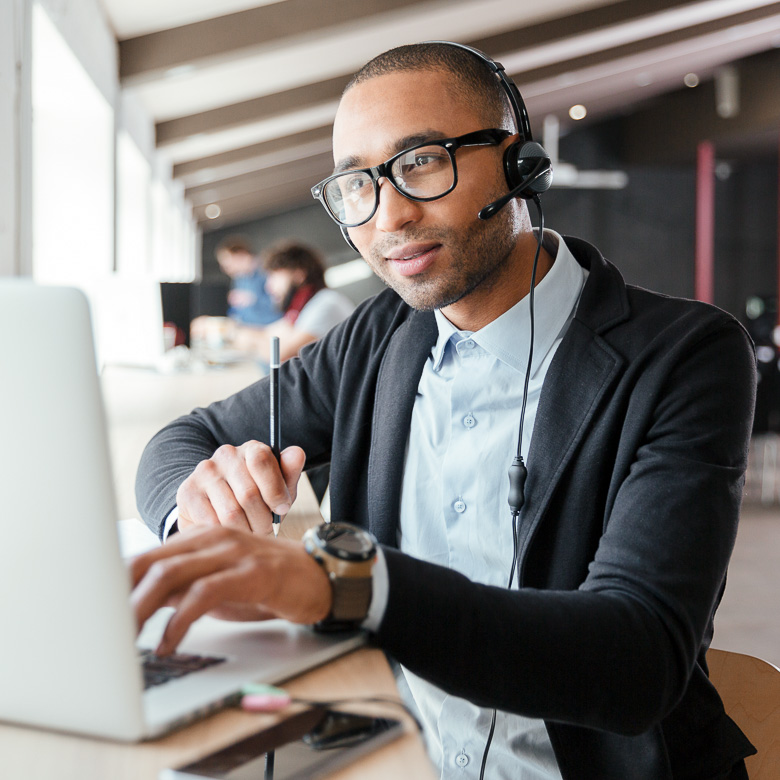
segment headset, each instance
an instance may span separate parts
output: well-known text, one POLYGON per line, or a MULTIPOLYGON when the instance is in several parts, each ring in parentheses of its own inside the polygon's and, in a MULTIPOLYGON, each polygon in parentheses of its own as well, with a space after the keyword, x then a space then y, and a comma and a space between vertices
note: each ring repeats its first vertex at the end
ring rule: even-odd
MULTIPOLYGON (((553 171, 550 157, 541 145, 533 140, 528 114, 522 97, 515 83, 506 73, 503 65, 493 60, 480 50, 460 43, 434 40, 425 43, 451 46, 468 52, 479 59, 499 80, 511 108, 519 138, 506 148, 503 159, 503 167, 507 184, 509 190, 505 195, 481 209, 477 215, 480 220, 486 220, 492 217, 511 200, 518 197, 527 200, 532 200, 538 195, 548 190, 552 184, 553 171)), ((342 235, 349 247, 359 253, 351 239, 345 226, 339 225, 342 235)))
MULTIPOLYGON (((541 145, 534 141, 526 108, 520 92, 501 64, 495 61, 479 50, 463 44, 446 41, 426 41, 425 43, 451 46, 469 52, 480 60, 499 80, 513 112, 518 138, 506 148, 503 158, 503 167, 509 192, 481 209, 477 215, 480 220, 488 220, 501 210, 511 199, 520 198, 533 201, 537 208, 539 217, 538 240, 532 267, 529 297, 530 347, 525 377, 516 454, 508 471, 509 485, 508 503, 512 516, 514 552, 507 588, 512 587, 518 556, 518 528, 520 511, 525 502, 525 486, 527 471, 521 453, 522 437, 533 355, 534 333, 534 295, 538 262, 544 233, 544 217, 538 195, 550 189, 553 173, 550 157, 541 145)), ((496 712, 494 708, 481 765, 480 780, 484 778, 486 763, 495 728, 496 712)), ((358 251, 349 236, 347 227, 339 226, 346 242, 353 250, 358 251)))

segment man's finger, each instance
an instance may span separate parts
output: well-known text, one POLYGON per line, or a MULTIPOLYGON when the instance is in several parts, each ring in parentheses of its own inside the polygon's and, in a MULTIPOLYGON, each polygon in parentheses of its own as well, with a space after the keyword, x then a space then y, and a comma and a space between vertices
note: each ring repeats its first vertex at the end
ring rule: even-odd
MULTIPOLYGON (((193 622, 207 613, 216 609, 225 602, 239 601, 243 593, 250 587, 257 591, 258 582, 247 583, 248 571, 240 566, 228 568, 200 578, 189 586, 167 624, 160 642, 156 650, 157 654, 164 655, 174 652, 193 622)), ((273 616, 267 612, 268 617, 273 616)))
POLYGON ((145 575, 152 564, 159 560, 200 548, 202 544, 199 540, 199 536, 205 533, 207 529, 199 528, 186 536, 177 534, 172 537, 167 544, 154 548, 131 559, 129 565, 133 589, 145 575))
MULTIPOLYGON (((225 479, 220 479, 209 484, 207 488, 207 496, 216 513, 220 525, 242 531, 251 531, 252 527, 245 511, 234 492, 232 485, 225 479)), ((247 474, 246 479, 250 479, 247 474)))
POLYGON ((246 460, 246 464, 250 475, 257 485, 259 489, 264 502, 272 512, 283 516, 288 512, 292 503, 292 497, 272 450, 266 445, 259 442, 248 442, 242 446, 246 460))
POLYGON ((280 467, 291 498, 291 504, 297 497, 297 488, 306 460, 306 456, 304 450, 297 446, 290 446, 281 452, 280 457, 280 467))
POLYGON ((230 476, 228 480, 230 489, 238 504, 241 508, 251 531, 256 534, 271 534, 271 511, 263 500, 259 488, 247 470, 242 471, 230 476))
POLYGON ((181 484, 177 492, 177 505, 179 509, 179 520, 177 524, 180 531, 190 526, 195 525, 219 525, 219 519, 216 512, 208 498, 205 489, 194 474, 181 484))
POLYGON ((237 547, 234 541, 226 540, 221 543, 194 550, 186 550, 171 556, 158 558, 151 561, 141 579, 132 591, 131 602, 139 629, 159 608, 166 605, 172 597, 186 591, 197 581, 229 566, 237 558, 237 547))

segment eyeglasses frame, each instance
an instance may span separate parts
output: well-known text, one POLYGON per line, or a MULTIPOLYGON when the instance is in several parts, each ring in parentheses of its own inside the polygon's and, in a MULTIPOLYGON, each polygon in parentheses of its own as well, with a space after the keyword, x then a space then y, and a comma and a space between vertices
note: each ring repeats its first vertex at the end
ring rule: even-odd
POLYGON ((400 195, 415 202, 429 202, 440 199, 454 190, 458 182, 458 172, 455 153, 460 147, 498 145, 512 135, 510 131, 498 128, 491 128, 471 132, 455 137, 425 141, 403 150, 376 166, 339 172, 328 177, 310 189, 313 197, 321 202, 329 216, 340 226, 350 228, 361 226, 372 219, 379 207, 379 179, 385 178, 400 195), (428 146, 441 146, 448 153, 453 171, 453 183, 444 193, 430 197, 413 196, 401 190, 394 180, 391 169, 394 162, 403 155, 428 146), (336 217, 323 194, 329 182, 345 175, 354 173, 366 173, 371 180, 374 193, 374 206, 370 214, 362 221, 352 224, 346 224, 336 217))

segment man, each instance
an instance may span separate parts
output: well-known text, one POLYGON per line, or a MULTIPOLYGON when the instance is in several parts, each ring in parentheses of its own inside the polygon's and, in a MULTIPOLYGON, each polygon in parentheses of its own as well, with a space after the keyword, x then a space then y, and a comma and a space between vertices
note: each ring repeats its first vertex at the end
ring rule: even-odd
POLYGON ((326 288, 323 259, 315 250, 303 244, 285 241, 272 246, 263 254, 263 268, 267 275, 266 288, 282 317, 263 329, 244 327, 236 327, 232 334, 232 344, 236 349, 248 351, 268 362, 269 356, 269 341, 271 336, 278 336, 280 340, 280 359, 286 360, 296 355, 302 347, 325 335, 329 330, 350 315, 355 308, 351 301, 339 292, 326 288))
POLYGON ((626 285, 617 270, 587 243, 547 232, 539 259, 533 360, 529 372, 529 290, 537 245, 524 200, 513 198, 486 220, 476 216, 508 192, 506 153, 518 139, 495 74, 477 56, 451 44, 422 44, 382 54, 359 72, 342 96, 333 131, 338 188, 318 185, 359 252, 392 290, 378 296, 285 368, 285 444, 279 469, 262 439, 267 409, 265 384, 178 421, 158 435, 144 457, 139 476, 139 506, 159 534, 177 504, 179 538, 136 561, 134 602, 140 623, 164 602, 178 605, 159 650, 171 652, 195 617, 216 608, 310 623, 335 616, 340 594, 301 544, 270 539, 270 512, 287 512, 302 468, 331 462, 331 516, 369 528, 383 545, 372 573, 373 595, 365 624, 377 642, 401 664, 427 730, 430 752, 443 777, 479 777, 481 759, 489 778, 745 778, 743 757, 753 752, 707 679, 704 659, 736 529, 753 402, 755 364, 748 338, 736 321, 712 307, 657 295, 626 285), (507 469, 515 456, 520 419, 528 477, 521 508, 506 509, 507 469))

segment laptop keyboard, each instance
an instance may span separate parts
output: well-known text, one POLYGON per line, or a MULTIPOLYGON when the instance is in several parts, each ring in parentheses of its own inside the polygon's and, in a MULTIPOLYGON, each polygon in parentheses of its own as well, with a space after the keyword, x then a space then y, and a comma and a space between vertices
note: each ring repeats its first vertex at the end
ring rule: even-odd
POLYGON ((177 679, 200 670, 221 663, 227 659, 221 657, 205 656, 189 654, 174 654, 162 657, 155 655, 153 651, 148 649, 143 649, 139 651, 143 669, 145 689, 160 685, 173 679, 177 679))

